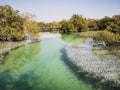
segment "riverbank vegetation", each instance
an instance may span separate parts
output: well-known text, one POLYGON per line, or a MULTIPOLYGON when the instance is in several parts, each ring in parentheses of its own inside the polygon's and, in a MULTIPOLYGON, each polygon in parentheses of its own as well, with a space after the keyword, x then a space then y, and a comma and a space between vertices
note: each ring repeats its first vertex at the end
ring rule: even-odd
POLYGON ((89 19, 84 17, 83 15, 73 14, 71 18, 67 20, 64 20, 57 22, 54 21, 49 23, 41 22, 36 22, 35 19, 35 15, 29 13, 25 13, 21 14, 20 13, 19 11, 12 8, 11 6, 6 5, 4 6, 0 6, 0 41, 19 41, 24 40, 26 36, 38 36, 40 31, 44 32, 49 31, 49 32, 53 32, 57 31, 61 33, 80 33, 81 36, 90 36, 95 40, 93 41, 100 42, 104 41, 109 45, 110 45, 114 43, 120 43, 120 15, 115 15, 112 17, 105 16, 104 18, 100 19, 89 19))
POLYGON ((18 10, 14 10, 11 6, 7 5, 3 6, 0 6, 0 41, 20 41, 25 39, 26 34, 31 34, 29 35, 33 34, 32 35, 39 32, 37 31, 39 30, 37 24, 38 23, 31 19, 33 17, 31 14, 27 14, 21 15, 18 10))
POLYGON ((36 36, 34 37, 38 36, 39 33, 39 31, 40 33, 38 24, 35 20, 35 15, 33 14, 28 13, 24 13, 22 14, 23 20, 23 24, 25 36, 36 36))
POLYGON ((23 24, 23 19, 20 15, 18 10, 15 10, 11 7, 7 5, 5 6, 0 6, 0 40, 6 40, 4 41, 9 40, 7 41, 12 40, 22 40, 24 35, 23 24))
POLYGON ((120 15, 115 15, 112 17, 110 17, 106 16, 101 19, 92 19, 88 18, 88 19, 82 16, 83 15, 74 14, 71 18, 67 20, 63 20, 59 22, 55 22, 49 23, 40 22, 38 23, 40 27, 47 27, 46 29, 49 31, 54 31, 55 27, 57 31, 57 28, 59 32, 64 33, 73 33, 71 34, 76 33, 80 33, 81 36, 88 36, 92 37, 95 42, 101 42, 105 41, 108 45, 110 45, 114 43, 115 45, 116 43, 119 44, 120 42, 120 15), (51 30, 48 30, 49 29, 51 30))
POLYGON ((94 40, 98 42, 104 41, 109 45, 115 43, 120 43, 120 15, 114 15, 113 17, 109 17, 105 16, 104 18, 100 19, 87 19, 85 18, 81 15, 74 15, 68 20, 64 20, 60 22, 60 29, 62 33, 76 33, 83 32, 79 35, 86 36, 91 36, 93 39, 94 40))
POLYGON ((84 19, 82 15, 78 15, 74 14, 69 20, 62 20, 60 23, 61 27, 60 25, 60 31, 64 33, 68 33, 79 32, 87 31, 88 29, 87 24, 87 20, 85 18, 84 19))

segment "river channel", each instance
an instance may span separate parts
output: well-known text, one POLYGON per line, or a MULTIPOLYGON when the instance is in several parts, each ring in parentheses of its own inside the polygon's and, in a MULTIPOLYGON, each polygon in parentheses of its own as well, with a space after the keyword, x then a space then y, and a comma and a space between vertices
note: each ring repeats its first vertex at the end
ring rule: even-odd
POLYGON ((5 59, 3 64, 0 67, 0 90, 101 90, 104 88, 103 87, 99 85, 97 86, 92 80, 92 83, 85 81, 87 79, 82 79, 78 78, 78 77, 70 67, 65 61, 67 60, 64 54, 64 47, 68 46, 66 45, 78 46, 83 44, 86 43, 92 39, 83 37, 66 36, 67 35, 62 36, 59 34, 52 34, 48 33, 43 35, 41 41, 36 43, 30 44, 26 44, 26 45, 19 48, 10 52, 5 59))

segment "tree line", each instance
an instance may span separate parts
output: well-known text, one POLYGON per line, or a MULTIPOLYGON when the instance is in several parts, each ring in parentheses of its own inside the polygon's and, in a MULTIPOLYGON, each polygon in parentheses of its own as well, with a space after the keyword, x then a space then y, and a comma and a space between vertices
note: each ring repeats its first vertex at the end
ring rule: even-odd
POLYGON ((102 31, 106 30, 116 34, 120 34, 120 15, 115 15, 112 17, 105 16, 104 18, 100 19, 92 19, 88 18, 88 19, 82 16, 82 15, 75 14, 68 20, 64 20, 57 22, 46 23, 44 22, 38 22, 38 26, 41 27, 54 27, 59 28, 59 30, 63 33, 72 33, 77 32, 92 31, 102 31))
POLYGON ((82 16, 82 15, 75 14, 68 20, 62 20, 60 23, 61 26, 60 27, 61 31, 64 32, 77 32, 92 31, 101 31, 106 30, 116 34, 120 34, 120 15, 115 15, 112 17, 105 16, 104 18, 100 19, 87 19, 82 16))
POLYGON ((59 22, 46 23, 42 22, 39 23, 39 26, 44 26, 55 27, 59 28, 59 32, 64 33, 76 33, 90 31, 94 31, 93 39, 96 41, 104 41, 108 43, 109 44, 116 42, 114 43, 120 43, 120 15, 115 15, 111 17, 106 16, 100 19, 90 19, 90 18, 88 19, 82 16, 83 15, 74 14, 71 18, 67 20, 63 20, 59 22))
MULTIPOLYGON (((20 12, 19 11, 14 9, 10 6, 8 5, 4 5, 6 6, 0 6, 0 40, 7 41, 5 40, 10 41, 8 40, 17 41, 24 40, 26 35, 34 36, 40 32, 41 31, 46 31, 41 29, 43 28, 47 28, 45 29, 54 28, 55 31, 55 27, 59 32, 64 33, 76 33, 89 31, 93 31, 98 32, 93 38, 94 40, 99 41, 105 41, 109 43, 114 42, 120 42, 120 15, 115 15, 112 17, 110 17, 106 16, 100 19, 93 19, 85 18, 84 16, 77 14, 73 14, 70 19, 66 20, 62 20, 58 22, 52 22, 48 23, 42 22, 36 22, 35 20, 35 16, 34 14, 26 13, 20 14, 20 12)), ((45 30, 48 31, 53 31, 51 30, 45 30)))
POLYGON ((111 17, 105 16, 104 18, 96 20, 92 19, 89 19, 88 22, 89 22, 88 25, 90 31, 96 31, 97 32, 96 35, 93 36, 93 39, 96 41, 104 41, 109 45, 116 44, 120 44, 120 15, 115 15, 111 17))

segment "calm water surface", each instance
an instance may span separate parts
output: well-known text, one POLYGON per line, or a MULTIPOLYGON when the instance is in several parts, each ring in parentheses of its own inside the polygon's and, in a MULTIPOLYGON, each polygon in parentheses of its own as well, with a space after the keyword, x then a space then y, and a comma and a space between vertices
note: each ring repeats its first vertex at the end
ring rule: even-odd
POLYGON ((95 86, 94 83, 88 83, 82 79, 78 79, 77 76, 77 74, 76 76, 65 62, 64 62, 66 59, 63 52, 62 51, 65 46, 69 44, 75 46, 85 43, 86 40, 90 40, 91 39, 77 37, 77 36, 72 35, 68 36, 64 35, 63 34, 62 39, 60 34, 52 34, 46 33, 47 37, 45 37, 45 34, 43 35, 42 40, 41 42, 36 43, 24 46, 17 49, 13 51, 5 58, 5 62, 4 63, 0 68, 0 90, 100 90, 103 88, 95 86), (48 35, 50 35, 50 39, 48 39, 48 35))

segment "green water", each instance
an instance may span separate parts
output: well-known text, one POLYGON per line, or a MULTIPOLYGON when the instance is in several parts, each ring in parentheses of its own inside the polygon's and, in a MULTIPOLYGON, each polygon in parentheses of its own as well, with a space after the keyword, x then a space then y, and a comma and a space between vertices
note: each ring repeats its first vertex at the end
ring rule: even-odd
POLYGON ((42 40, 41 42, 28 45, 21 47, 15 50, 10 52, 10 53, 6 58, 4 63, 0 68, 0 90, 101 90, 101 88, 93 85, 93 84, 88 83, 82 79, 78 79, 76 75, 72 72, 68 65, 64 62, 65 58, 64 54, 62 51, 64 47, 64 46, 68 44, 68 41, 70 42, 69 44, 73 44, 77 45, 84 42, 87 39, 79 39, 72 36, 68 38, 72 38, 70 39, 65 38, 65 36, 62 36, 62 40, 60 37, 57 37, 52 39, 42 40), (74 42, 78 41, 77 42, 77 43, 74 42))

